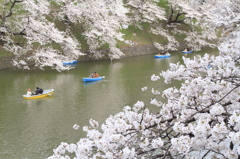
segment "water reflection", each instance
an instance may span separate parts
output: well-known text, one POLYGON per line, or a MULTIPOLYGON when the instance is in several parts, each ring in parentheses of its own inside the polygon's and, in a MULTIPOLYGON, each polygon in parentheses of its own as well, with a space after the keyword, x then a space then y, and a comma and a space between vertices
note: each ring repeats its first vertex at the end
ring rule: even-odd
POLYGON ((102 81, 93 81, 91 82, 83 82, 83 85, 88 86, 86 85, 91 85, 96 84, 102 81))
POLYGON ((172 53, 171 57, 167 58, 156 58, 154 59, 155 69, 156 71, 160 71, 165 70, 169 68, 169 65, 174 58, 174 56, 172 53))
POLYGON ((37 98, 33 99, 23 99, 27 101, 28 102, 26 102, 28 107, 35 106, 36 105, 40 105, 44 102, 46 102, 43 100, 47 100, 51 98, 54 98, 54 94, 52 95, 51 95, 44 97, 39 98, 35 99, 37 98))

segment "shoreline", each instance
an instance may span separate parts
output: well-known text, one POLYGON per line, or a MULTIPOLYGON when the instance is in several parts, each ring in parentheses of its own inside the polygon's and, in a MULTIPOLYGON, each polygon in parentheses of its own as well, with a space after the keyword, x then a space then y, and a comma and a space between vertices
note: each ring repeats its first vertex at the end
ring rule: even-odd
MULTIPOLYGON (((157 49, 153 46, 155 45, 135 45, 137 46, 124 47, 119 49, 124 53, 124 56, 122 58, 137 56, 140 56, 150 54, 155 54, 160 52, 162 51, 157 49)), ((14 59, 14 55, 10 55, 10 56, 1 57, 0 60, 0 70, 11 68, 13 68, 12 64, 11 63, 12 59, 14 59)), ((79 62, 84 62, 97 61, 106 60, 110 60, 108 56, 104 56, 103 58, 97 59, 87 56, 81 56, 76 60, 79 62)), ((186 44, 180 43, 178 50, 180 50, 184 48, 186 44)), ((107 49, 103 50, 100 51, 104 54, 106 54, 110 51, 107 49)), ((34 64, 35 63, 30 63, 30 65, 34 64)))

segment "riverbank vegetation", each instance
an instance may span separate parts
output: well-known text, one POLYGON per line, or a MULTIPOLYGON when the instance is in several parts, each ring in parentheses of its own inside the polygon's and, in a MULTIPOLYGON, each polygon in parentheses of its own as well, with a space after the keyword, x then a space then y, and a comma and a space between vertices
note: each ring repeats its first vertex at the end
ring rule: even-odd
MULTIPOLYGON (((167 85, 175 80, 179 80, 183 82, 180 88, 171 87, 160 93, 156 88, 143 87, 141 91, 154 94, 149 103, 144 103, 140 100, 131 107, 127 106, 123 108, 123 111, 111 116, 100 126, 98 122, 93 119, 89 121, 90 125, 82 128, 87 133, 86 137, 70 144, 63 142, 53 150, 53 155, 49 159, 68 158, 103 158, 110 159, 114 158, 125 159, 132 159, 137 158, 141 159, 168 158, 172 159, 179 158, 189 159, 190 158, 202 158, 235 159, 240 157, 240 149, 239 145, 240 139, 240 59, 240 14, 239 10, 240 2, 237 0, 228 1, 224 0, 168 0, 172 5, 177 7, 188 18, 190 25, 194 22, 200 26, 202 31, 201 37, 194 31, 187 33, 185 40, 190 43, 192 42, 194 46, 206 44, 205 38, 211 40, 217 36, 213 31, 221 30, 221 43, 218 44, 219 56, 213 56, 206 54, 203 56, 195 56, 194 59, 183 58, 185 64, 170 64, 169 69, 158 74, 152 75, 151 79, 159 87, 158 80, 163 77, 167 85), (165 104, 161 101, 157 101, 155 97, 160 95, 168 100, 165 104), (149 105, 159 107, 159 111, 151 112, 148 108, 149 105)), ((132 24, 141 24, 136 21, 142 21, 144 16, 146 21, 150 20, 156 15, 152 13, 156 6, 148 5, 148 9, 151 8, 145 15, 143 10, 141 18, 134 17, 132 24)), ((171 45, 176 44, 169 34, 165 36, 166 30, 162 28, 151 28, 151 31, 166 38, 171 45)), ((139 7, 139 11, 144 8, 144 5, 133 5, 138 1, 132 1, 131 16, 138 11, 132 8, 139 7)), ((161 44, 155 42, 157 47, 161 48, 161 44)), ((73 128, 78 129, 79 125, 75 124, 73 128)), ((165 18, 160 16, 156 16, 162 20, 165 18)), ((150 3, 148 0, 143 2, 150 3)))
POLYGON ((153 44, 158 50, 177 50, 180 42, 184 41, 187 47, 193 47, 196 51, 206 46, 214 47, 212 40, 216 39, 215 30, 208 30, 207 28, 201 28, 197 20, 187 14, 179 4, 165 0, 141 1, 132 1, 128 0, 120 1, 107 1, 101 0, 97 2, 92 0, 87 1, 43 0, 34 1, 28 0, 21 1, 15 0, 2 0, 0 10, 0 40, 1 52, 0 56, 14 55, 13 65, 20 68, 29 69, 28 63, 35 63, 35 66, 40 68, 49 67, 55 68, 59 71, 72 68, 62 66, 62 62, 68 61, 79 58, 79 56, 87 56, 93 58, 100 59, 107 56, 111 60, 123 57, 124 55, 120 48, 127 47, 153 44), (108 53, 103 53, 101 49, 109 49, 108 53), (208 33, 204 33, 207 29, 208 33))

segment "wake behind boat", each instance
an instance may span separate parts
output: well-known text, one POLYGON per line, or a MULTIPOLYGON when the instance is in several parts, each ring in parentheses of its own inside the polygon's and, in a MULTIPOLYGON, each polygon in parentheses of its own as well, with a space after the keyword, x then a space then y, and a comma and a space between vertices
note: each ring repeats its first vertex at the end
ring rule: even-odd
POLYGON ((54 93, 54 89, 50 89, 48 90, 44 90, 42 94, 32 95, 26 95, 28 94, 21 96, 25 99, 33 99, 45 97, 50 96, 54 93))

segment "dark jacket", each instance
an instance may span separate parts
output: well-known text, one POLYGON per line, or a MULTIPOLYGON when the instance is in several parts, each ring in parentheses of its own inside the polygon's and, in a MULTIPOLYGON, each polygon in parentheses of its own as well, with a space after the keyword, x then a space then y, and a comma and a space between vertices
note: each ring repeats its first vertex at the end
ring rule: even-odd
POLYGON ((42 94, 43 93, 43 89, 41 88, 37 88, 37 90, 35 92, 36 96, 38 94, 42 94))

